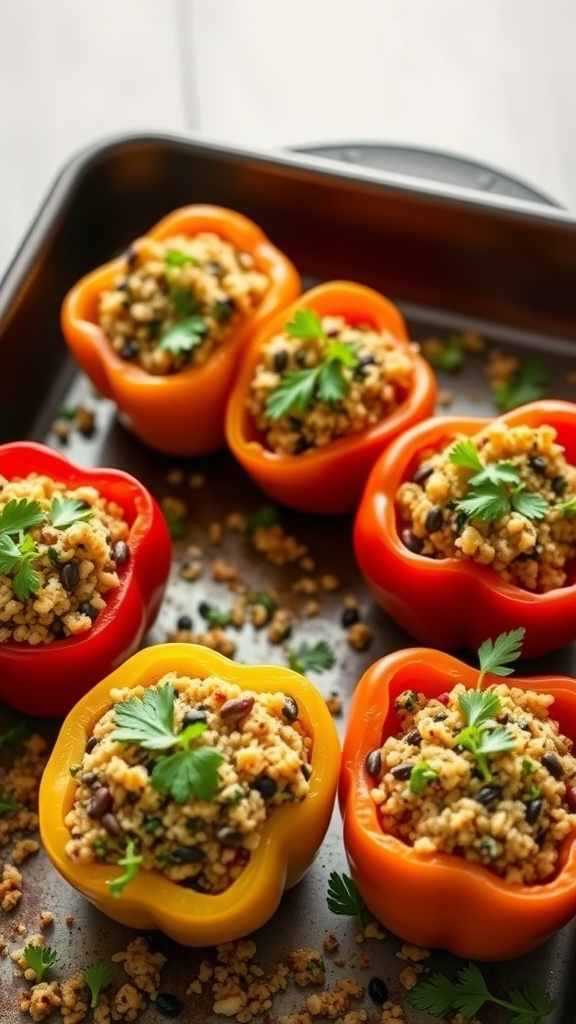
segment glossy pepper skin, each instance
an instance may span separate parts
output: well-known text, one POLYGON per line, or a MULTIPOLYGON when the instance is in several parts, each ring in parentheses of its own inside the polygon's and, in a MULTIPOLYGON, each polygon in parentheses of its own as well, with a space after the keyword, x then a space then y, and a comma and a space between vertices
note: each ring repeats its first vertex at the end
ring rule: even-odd
POLYGON ((97 321, 97 306, 100 293, 111 287, 118 274, 125 269, 125 259, 121 257, 101 266, 82 278, 68 293, 62 306, 61 323, 65 339, 75 361, 90 379, 99 393, 115 402, 121 420, 128 430, 151 448, 173 456, 194 456, 207 454, 224 446, 224 417, 226 402, 234 381, 237 362, 249 336, 280 307, 289 303, 300 291, 300 279, 291 261, 270 242, 259 227, 240 213, 216 206, 193 205, 173 211, 148 231, 146 237, 163 240, 179 234, 192 236, 205 231, 213 232, 239 249, 252 255, 259 270, 268 275, 271 284, 260 305, 251 316, 243 320, 200 366, 191 365, 180 372, 164 376, 151 375, 140 367, 120 358, 113 350, 97 321))
POLYGON ((327 515, 349 513, 355 509, 372 465, 393 438, 413 424, 432 414, 436 395, 436 380, 429 366, 421 356, 414 354, 412 382, 407 394, 397 409, 374 426, 296 455, 273 452, 267 447, 246 406, 262 345, 274 334, 282 332, 297 310, 310 308, 320 316, 341 315, 351 324, 368 323, 379 330, 389 330, 400 346, 407 348, 409 344, 406 327, 400 311, 384 297, 370 288, 348 281, 329 281, 303 294, 286 309, 274 316, 251 341, 242 358, 235 390, 231 393, 226 416, 226 435, 230 450, 261 490, 278 502, 301 511, 327 515))
MULTIPOLYGON (((576 638, 576 582, 572 574, 572 584, 541 594, 535 594, 505 582, 493 569, 464 558, 431 559, 412 552, 404 545, 398 531, 395 508, 395 494, 401 483, 411 480, 424 452, 443 448, 453 440, 455 434, 474 435, 489 423, 490 419, 439 416, 412 428, 396 440, 374 466, 357 511, 354 526, 354 548, 360 570, 378 602, 393 620, 420 642, 446 650, 477 649, 486 635, 496 636, 521 626, 526 629, 522 658, 536 657, 562 647, 576 638)), ((557 441, 564 446, 567 463, 576 464, 576 404, 561 401, 541 400, 518 408, 498 418, 510 426, 550 424, 558 430, 557 441)))
POLYGON ((106 605, 88 632, 35 646, 10 640, 0 644, 0 701, 27 714, 46 717, 63 717, 90 688, 137 650, 157 616, 167 583, 171 561, 171 541, 165 519, 158 505, 143 484, 125 472, 115 469, 78 467, 48 447, 31 442, 17 442, 0 446, 0 474, 8 479, 22 478, 34 473, 45 475, 72 488, 88 484, 120 506, 130 527, 128 560, 117 568, 121 586, 106 595, 106 605))
MULTIPOLYGON (((344 740, 339 795, 345 849, 354 882, 372 913, 388 928, 404 940, 425 947, 440 947, 466 959, 493 961, 512 959, 531 951, 566 924, 576 912, 576 834, 567 837, 562 848, 559 870, 551 880, 534 886, 507 883, 487 869, 455 855, 439 852, 432 854, 419 853, 399 839, 382 831, 375 805, 369 794, 374 784, 365 767, 365 756, 401 730, 393 701, 403 691, 411 688, 432 698, 450 690, 458 681, 473 689, 478 681, 478 672, 445 652, 415 647, 387 655, 368 668, 355 690, 344 740)), ((523 678, 514 676, 510 685, 554 695, 550 713, 567 736, 576 740, 576 690, 573 679, 558 677, 523 678)), ((486 687, 502 682, 501 677, 487 676, 486 687)))
POLYGON ((176 643, 155 645, 136 654, 82 698, 65 719, 43 776, 40 794, 40 827, 44 848, 59 873, 101 911, 120 923, 139 929, 159 929, 178 942, 191 946, 214 945, 244 936, 265 924, 276 911, 284 890, 298 883, 311 865, 328 829, 336 795, 340 762, 340 744, 334 722, 321 695, 307 679, 288 668, 265 665, 254 666, 236 663, 217 653, 197 645, 176 643), (69 772, 70 765, 80 761, 94 724, 109 706, 109 692, 112 687, 150 686, 171 670, 181 675, 205 678, 212 675, 256 692, 284 691, 297 701, 301 723, 312 739, 310 791, 304 800, 277 808, 265 824, 260 846, 253 852, 242 874, 226 891, 215 895, 202 894, 175 884, 159 872, 143 871, 124 890, 119 898, 110 894, 106 883, 123 870, 111 865, 74 865, 64 853, 69 834, 63 821, 73 802, 75 784, 69 772))

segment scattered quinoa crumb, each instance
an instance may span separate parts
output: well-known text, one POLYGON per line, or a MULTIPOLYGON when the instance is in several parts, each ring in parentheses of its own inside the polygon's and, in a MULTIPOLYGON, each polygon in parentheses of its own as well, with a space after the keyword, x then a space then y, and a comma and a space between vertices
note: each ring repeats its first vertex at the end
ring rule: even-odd
POLYGON ((410 964, 402 969, 399 974, 399 980, 403 988, 408 991, 414 987, 418 982, 419 976, 424 969, 422 964, 410 964))
POLYGON ((54 914, 47 910, 42 910, 38 916, 38 924, 41 929, 43 929, 51 925, 54 921, 54 914))
POLYGON ((193 489, 198 490, 203 488, 206 484, 206 476, 201 473, 195 473, 190 475, 189 480, 189 486, 193 489))
POLYGON ((122 963, 126 972, 140 991, 145 992, 154 1000, 158 994, 160 979, 160 972, 166 961, 166 957, 161 952, 151 953, 147 940, 143 936, 139 936, 129 944, 126 950, 112 955, 112 961, 122 963))
POLYGON ((19 1007, 22 1012, 29 1014, 33 1021, 40 1021, 49 1016, 53 1011, 61 1006, 60 985, 56 982, 47 982, 43 981, 35 985, 29 990, 20 994, 19 1001, 19 1007))
POLYGON ((329 953, 335 952, 339 947, 339 943, 338 939, 331 933, 326 935, 323 942, 324 950, 329 953))
POLYGON ((169 470, 166 476, 167 481, 171 486, 176 486, 182 483, 184 479, 184 473, 182 469, 176 467, 170 470, 169 470))
POLYGON ((409 960, 413 962, 419 962, 427 959, 430 955, 430 951, 426 948, 409 943, 403 943, 400 950, 396 954, 397 957, 404 960, 409 960))
POLYGON ((301 610, 301 616, 307 618, 311 618, 316 616, 320 614, 321 608, 320 602, 315 599, 309 599, 303 606, 301 610))
POLYGON ((343 710, 343 700, 338 694, 332 693, 325 698, 325 703, 332 716, 338 716, 342 714, 343 710))
POLYGON ((372 631, 367 624, 360 622, 356 622, 347 628, 346 633, 347 642, 354 650, 362 651, 368 647, 372 640, 372 631))
POLYGON ((402 1006, 391 1001, 386 1001, 382 1008, 382 1014, 380 1020, 380 1024, 406 1024, 402 1006))
POLYGON ((12 857, 14 864, 19 865, 32 854, 36 853, 39 849, 39 843, 35 840, 28 838, 17 840, 12 851, 12 857))
POLYGON ((222 523, 218 522, 213 522, 209 524, 208 530, 208 534, 210 542, 215 545, 221 545, 224 535, 224 527, 222 523))
POLYGON ((333 573, 326 573, 321 576, 319 581, 321 589, 327 592, 333 592, 338 590, 341 584, 338 578, 333 573))

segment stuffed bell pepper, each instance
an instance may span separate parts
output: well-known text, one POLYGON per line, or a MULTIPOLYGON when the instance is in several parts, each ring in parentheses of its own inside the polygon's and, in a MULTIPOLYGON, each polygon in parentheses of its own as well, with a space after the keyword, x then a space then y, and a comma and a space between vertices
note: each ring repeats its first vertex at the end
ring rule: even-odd
POLYGON ((126 253, 86 275, 68 293, 63 303, 61 320, 64 337, 76 362, 91 380, 98 392, 116 403, 121 422, 146 445, 170 455, 191 456, 212 452, 224 445, 224 412, 240 355, 250 335, 278 309, 290 302, 300 292, 300 280, 290 260, 268 240, 259 227, 240 213, 216 206, 194 205, 173 211, 128 247, 126 253))
POLYGON ((572 679, 560 677, 516 678, 509 685, 500 678, 511 671, 506 665, 517 656, 524 630, 517 629, 480 645, 480 671, 443 652, 425 648, 406 649, 381 658, 366 671, 355 691, 345 738, 339 792, 345 847, 354 881, 373 915, 404 940, 421 946, 443 948, 462 958, 491 961, 506 960, 528 953, 569 922, 576 912, 576 759, 571 751, 576 734, 576 688, 572 679))
POLYGON ((128 474, 117 469, 80 468, 47 447, 29 441, 0 445, 0 700, 14 708, 34 716, 62 717, 89 688, 137 651, 157 615, 166 586, 171 562, 171 544, 167 525, 158 505, 144 486, 128 474))
POLYGON ((285 889, 299 881, 311 865, 328 829, 335 799, 340 761, 340 746, 336 728, 322 696, 304 677, 285 667, 240 665, 204 647, 176 643, 152 646, 135 655, 83 697, 65 720, 44 774, 40 794, 40 829, 45 850, 59 872, 103 913, 130 927, 160 929, 183 945, 202 946, 230 941, 256 930, 274 915, 285 889))
POLYGON ((301 511, 325 514, 345 514, 355 509, 372 464, 396 435, 433 412, 436 392, 434 374, 408 338, 402 314, 390 301, 368 287, 345 281, 331 281, 309 290, 266 324, 251 342, 242 359, 237 384, 230 397, 226 418, 226 435, 231 451, 255 482, 271 498, 301 511))
POLYGON ((397 623, 419 641, 442 649, 476 648, 487 631, 495 635, 521 625, 526 628, 523 657, 535 657, 559 648, 576 639, 576 403, 545 400, 522 406, 493 420, 442 416, 413 427, 396 440, 373 468, 354 522, 354 546, 359 567, 379 603, 397 623))

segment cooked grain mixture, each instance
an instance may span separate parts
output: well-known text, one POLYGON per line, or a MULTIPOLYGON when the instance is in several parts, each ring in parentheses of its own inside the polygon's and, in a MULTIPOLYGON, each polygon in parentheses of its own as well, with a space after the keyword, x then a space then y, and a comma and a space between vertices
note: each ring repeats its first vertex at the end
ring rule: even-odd
POLYGON ((0 642, 14 641, 36 645, 83 633, 89 630, 106 604, 106 595, 119 586, 118 568, 129 559, 129 527, 119 506, 107 500, 93 486, 82 486, 72 489, 44 475, 31 474, 24 479, 10 480, 0 477, 0 642))
POLYGON ((270 813, 283 804, 304 799, 309 790, 311 741, 299 722, 296 701, 284 693, 255 693, 215 677, 200 679, 169 673, 153 687, 112 690, 113 705, 96 724, 75 778, 78 784, 73 805, 65 820, 71 834, 66 854, 77 863, 117 862, 129 839, 142 858, 141 868, 161 870, 172 881, 201 892, 214 894, 225 890, 241 873, 261 839, 262 830, 270 813), (215 755, 214 790, 210 795, 164 789, 167 764, 177 745, 177 737, 194 725, 196 734, 190 748, 208 758, 215 755), (123 705, 147 714, 153 704, 169 701, 167 715, 173 723, 175 742, 169 750, 148 750, 137 742, 124 742, 114 738, 123 705))
POLYGON ((400 405, 409 390, 413 369, 412 355, 387 331, 378 331, 368 324, 350 324, 341 316, 318 317, 305 310, 299 312, 311 319, 316 336, 310 336, 312 332, 288 324, 285 330, 271 337, 262 348, 261 359, 256 368, 248 401, 248 408, 269 449, 278 453, 298 454, 307 449, 322 446, 336 439, 376 425, 400 405))
POLYGON ((99 323, 116 353, 124 360, 135 363, 152 375, 165 375, 180 371, 190 364, 202 364, 243 318, 248 317, 261 302, 269 286, 268 277, 258 269, 252 256, 237 249, 214 233, 202 232, 194 236, 176 236, 160 242, 146 237, 136 242, 127 252, 124 270, 118 276, 113 288, 101 294, 98 311, 99 323))
POLYGON ((559 732, 558 724, 548 715, 554 697, 501 683, 487 690, 501 701, 492 724, 506 726, 514 740, 513 748, 490 756, 488 775, 482 773, 477 757, 456 740, 466 721, 459 700, 466 688, 460 683, 439 699, 430 699, 412 690, 405 691, 394 701, 403 731, 386 739, 380 751, 380 759, 371 757, 375 784, 372 793, 384 829, 424 854, 440 850, 488 867, 509 882, 534 884, 548 879, 555 872, 560 844, 576 827, 576 760, 571 752, 572 741, 559 732))
POLYGON ((496 421, 471 438, 456 437, 442 450, 425 455, 410 481, 402 484, 397 492, 396 501, 402 540, 410 550, 431 558, 466 558, 491 567, 505 580, 526 590, 542 594, 571 582, 570 564, 576 555, 576 467, 567 463, 562 446, 556 442, 556 430, 550 425, 511 427, 496 421))

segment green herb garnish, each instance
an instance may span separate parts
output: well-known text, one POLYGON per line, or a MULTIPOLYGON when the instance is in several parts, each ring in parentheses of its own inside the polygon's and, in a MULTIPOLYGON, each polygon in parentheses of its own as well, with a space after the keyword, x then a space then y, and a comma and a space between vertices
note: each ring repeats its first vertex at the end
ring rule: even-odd
POLYGON ((465 516, 489 522, 500 518, 508 512, 515 511, 529 519, 540 519, 545 516, 548 508, 547 504, 541 496, 527 491, 521 481, 519 469, 511 462, 501 461, 485 465, 481 462, 478 452, 472 440, 468 439, 458 442, 452 449, 448 457, 454 465, 472 470, 473 474, 468 481, 468 490, 465 496, 454 500, 453 507, 462 512, 465 516))
POLYGON ((432 769, 428 763, 423 761, 414 765, 411 772, 409 782, 409 790, 416 795, 422 794, 430 782, 438 778, 438 773, 432 769))
POLYGON ((18 808, 18 804, 13 795, 6 792, 0 792, 0 815, 7 813, 12 813, 18 808))
POLYGON ((321 672, 331 668, 335 662, 335 657, 334 653, 329 645, 326 641, 320 641, 310 647, 306 642, 301 643, 298 648, 290 648, 288 651, 288 663, 290 668, 304 676, 311 671, 321 672))
POLYGON ((366 907, 364 900, 359 893, 353 880, 345 873, 340 873, 333 871, 329 874, 327 897, 327 904, 330 911, 338 915, 355 917, 359 931, 363 931, 364 924, 363 917, 366 907))
POLYGON ((525 634, 524 626, 498 636, 494 642, 486 639, 478 650, 480 669, 476 690, 467 690, 458 696, 458 702, 467 724, 455 738, 456 744, 463 746, 475 757, 484 781, 489 783, 494 777, 490 769, 488 757, 514 749, 517 742, 508 727, 495 724, 494 717, 501 706, 500 699, 492 689, 482 692, 481 688, 485 674, 489 673, 500 676, 506 676, 512 673, 509 663, 516 660, 520 654, 522 641, 525 634))
POLYGON ((40 982, 46 970, 53 966, 59 958, 57 953, 49 947, 44 947, 28 944, 24 950, 24 956, 28 964, 36 973, 37 982, 40 982))
POLYGON ((333 403, 343 400, 349 389, 349 383, 343 374, 343 367, 355 368, 360 363, 352 345, 338 341, 329 341, 323 329, 320 319, 316 313, 310 310, 299 310, 295 312, 294 320, 286 325, 286 332, 289 336, 303 340, 319 339, 325 343, 325 355, 323 360, 314 366, 300 370, 289 370, 281 374, 279 386, 268 397, 265 405, 267 415, 273 419, 278 419, 291 412, 304 413, 314 401, 319 400, 328 403, 333 403))
POLYGON ((166 267, 180 267, 187 264, 196 265, 200 265, 199 259, 194 255, 175 249, 170 249, 166 251, 164 258, 166 267))
POLYGON ((478 967, 471 962, 458 971, 456 982, 452 982, 449 978, 440 972, 436 972, 428 979, 420 983, 408 993, 407 999, 410 1004, 419 1009, 438 1016, 453 1011, 461 1014, 468 1019, 473 1017, 486 1002, 491 1002, 509 1011, 510 1015, 510 1024, 537 1024, 555 1008, 556 1000, 548 997, 536 982, 531 981, 510 991, 508 1000, 501 999, 491 994, 478 967))
POLYGON ((72 498, 62 497, 55 495, 52 499, 50 509, 50 513, 49 517, 51 525, 58 529, 65 529, 77 522, 89 520, 93 515, 93 509, 82 502, 72 498))
POLYGON ((540 362, 529 360, 521 363, 518 370, 510 379, 500 386, 492 390, 495 403, 500 410, 505 412, 524 404, 541 399, 546 395, 549 377, 546 369, 540 362))
POLYGON ((111 973, 110 968, 105 962, 98 962, 87 967, 84 972, 84 979, 90 990, 91 996, 90 1008, 95 1009, 98 1004, 100 993, 109 983, 111 979, 111 973))
POLYGON ((279 510, 275 505, 267 504, 247 515, 246 520, 246 529, 249 534, 254 533, 257 529, 266 528, 280 522, 280 514, 279 510))
POLYGON ((123 874, 108 882, 108 888, 111 894, 115 897, 120 897, 126 885, 133 881, 137 876, 143 859, 142 855, 136 853, 135 843, 132 838, 128 838, 126 844, 124 856, 117 861, 118 865, 127 868, 123 874))
POLYGON ((211 627, 223 628, 231 624, 232 620, 232 612, 229 610, 223 610, 214 605, 204 601, 199 604, 198 609, 201 615, 211 627))
POLYGON ((179 285, 174 285, 169 292, 169 297, 171 302, 179 316, 184 318, 190 316, 197 309, 197 300, 194 294, 189 288, 179 285))
POLYGON ((194 314, 185 318, 169 327, 163 334, 159 346, 161 350, 174 354, 188 354, 202 342, 207 330, 206 320, 202 315, 194 314))
POLYGON ((12 727, 4 733, 0 735, 0 747, 19 743, 26 739, 30 734, 30 726, 25 720, 12 727))
POLYGON ((151 784, 158 792, 168 792, 177 803, 184 803, 192 797, 205 801, 211 801, 219 790, 218 768, 225 758, 218 750, 208 746, 192 747, 192 743, 200 737, 207 727, 205 722, 196 722, 189 725, 180 732, 175 732, 174 717, 175 693, 169 682, 161 686, 147 689, 141 699, 134 697, 116 705, 114 709, 114 720, 117 727, 110 735, 111 739, 120 742, 137 744, 146 750, 160 751, 177 748, 175 753, 157 758, 151 776, 151 784))
POLYGON ((31 535, 23 535, 17 544, 8 534, 1 534, 0 539, 0 572, 13 575, 12 581, 14 592, 20 601, 26 601, 32 594, 37 592, 42 582, 42 575, 34 569, 31 562, 41 554, 31 535))
POLYGON ((441 340, 441 345, 438 349, 426 353, 426 357, 433 368, 439 370, 449 373, 455 373, 462 368, 465 358, 465 350, 462 336, 457 334, 452 334, 441 340))

